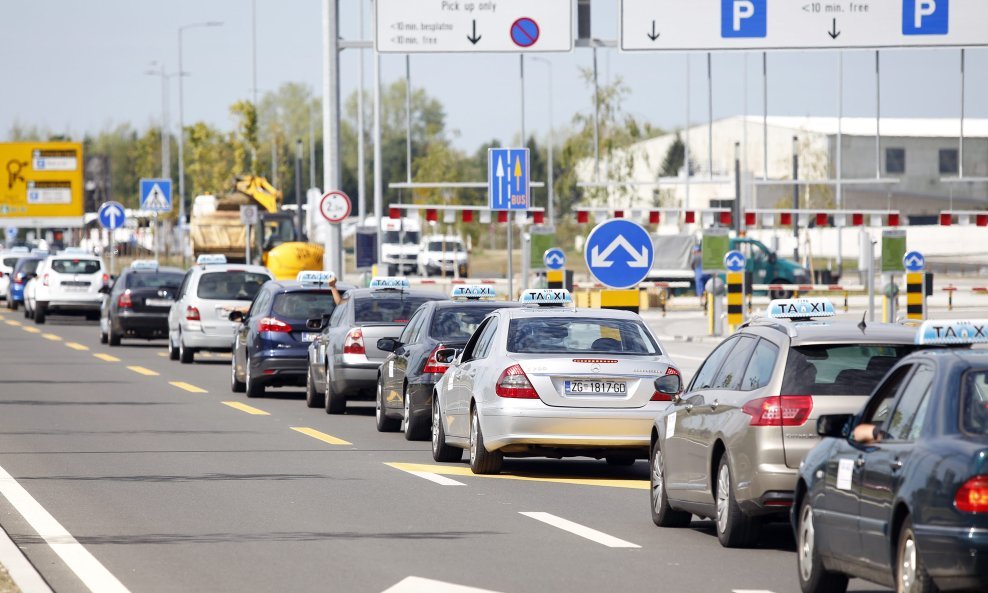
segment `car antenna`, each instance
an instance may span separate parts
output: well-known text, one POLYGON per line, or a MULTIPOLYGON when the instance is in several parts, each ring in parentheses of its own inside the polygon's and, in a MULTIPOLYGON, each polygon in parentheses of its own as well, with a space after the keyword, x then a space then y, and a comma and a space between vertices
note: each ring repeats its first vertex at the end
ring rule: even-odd
POLYGON ((865 320, 868 312, 864 312, 866 313, 863 313, 862 319, 857 326, 863 333, 867 328, 867 324, 865 320))

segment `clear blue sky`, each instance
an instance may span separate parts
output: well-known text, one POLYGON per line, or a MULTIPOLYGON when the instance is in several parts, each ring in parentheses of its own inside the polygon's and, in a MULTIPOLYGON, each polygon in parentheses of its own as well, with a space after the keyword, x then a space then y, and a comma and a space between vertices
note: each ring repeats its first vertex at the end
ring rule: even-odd
MULTIPOLYGON (((142 130, 160 118, 160 79, 143 74, 153 61, 164 61, 171 70, 177 68, 177 26, 200 21, 219 20, 225 23, 221 28, 187 31, 185 45, 186 123, 202 119, 228 130, 233 125, 227 107, 238 99, 251 97, 251 0, 100 0, 93 2, 52 0, 17 3, 0 22, 0 53, 3 57, 3 93, 0 99, 0 139, 15 121, 77 136, 127 121, 142 130)), ((446 104, 449 127, 458 131, 456 145, 472 150, 493 137, 509 142, 519 131, 518 57, 514 55, 418 56, 412 58, 413 86, 423 87, 446 104)), ((264 91, 289 81, 306 83, 321 94, 321 0, 258 0, 258 86, 264 91)), ((956 117, 959 112, 958 50, 883 51, 883 114, 892 117, 956 117)), ((633 90, 625 109, 639 117, 667 129, 684 125, 684 54, 624 54, 605 49, 600 54, 601 80, 621 75, 633 90)), ((787 52, 770 54, 769 110, 772 115, 836 115, 837 56, 830 52, 787 52)), ((743 62, 749 60, 749 113, 761 113, 760 54, 714 54, 714 116, 723 117, 743 112, 743 62)), ((590 92, 579 79, 578 67, 591 65, 590 50, 578 50, 570 54, 549 54, 555 70, 556 126, 568 125, 575 113, 592 109, 590 92)), ((874 116, 873 52, 853 51, 845 56, 845 115, 874 116)), ((968 51, 968 117, 988 117, 988 48, 968 51)), ((527 69, 527 121, 529 130, 543 134, 547 128, 545 65, 531 62, 527 69)), ((617 0, 594 0, 594 36, 611 40, 617 36, 617 0)), ((707 117, 705 55, 693 55, 693 119, 700 122, 707 117)), ((341 0, 341 33, 346 39, 358 38, 358 0, 341 0)), ((356 52, 345 52, 342 62, 345 95, 356 87, 356 52)), ((403 56, 383 57, 384 82, 403 76, 403 56)), ((177 121, 177 85, 173 84, 172 123, 177 121)), ((366 52, 367 84, 371 84, 372 54, 366 52)), ((366 28, 369 39, 372 19, 367 1, 366 28)))

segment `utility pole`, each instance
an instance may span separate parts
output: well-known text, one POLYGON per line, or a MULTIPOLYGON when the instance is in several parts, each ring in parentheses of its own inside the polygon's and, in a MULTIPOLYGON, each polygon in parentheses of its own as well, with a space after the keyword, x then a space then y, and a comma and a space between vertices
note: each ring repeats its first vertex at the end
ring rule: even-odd
POLYGON ((792 175, 794 183, 793 186, 793 237, 795 241, 794 250, 794 260, 799 261, 799 215, 798 211, 800 206, 800 190, 798 182, 799 176, 798 137, 793 135, 792 142, 792 175))
MULTIPOLYGON (((323 0, 323 116, 323 139, 324 191, 331 191, 340 187, 341 183, 340 166, 340 129, 339 48, 339 11, 338 0, 323 0)), ((324 260, 324 267, 335 272, 338 278, 343 279, 343 251, 341 225, 337 224, 330 224, 324 260)))
POLYGON ((295 193, 297 210, 296 221, 297 226, 296 235, 300 241, 305 240, 305 217, 303 205, 302 182, 302 162, 304 150, 302 139, 296 139, 295 164, 295 193))

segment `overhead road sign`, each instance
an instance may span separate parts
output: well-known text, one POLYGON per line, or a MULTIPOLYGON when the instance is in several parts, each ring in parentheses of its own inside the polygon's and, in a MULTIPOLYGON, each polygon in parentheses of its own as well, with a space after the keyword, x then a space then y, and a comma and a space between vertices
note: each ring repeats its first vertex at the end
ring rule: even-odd
POLYGON ((169 179, 141 179, 140 184, 141 210, 160 213, 170 212, 172 209, 172 181, 169 179))
POLYGON ((654 261, 654 248, 651 237, 643 227, 627 219, 613 219, 598 225, 588 236, 585 246, 585 260, 591 274, 601 283, 611 288, 624 289, 632 287, 644 280, 651 268, 654 261))
POLYGON ((335 224, 341 223, 350 215, 352 206, 351 201, 348 195, 339 191, 333 191, 325 194, 320 201, 320 211, 323 217, 329 222, 335 224))
POLYGON ((491 148, 489 152, 488 171, 489 199, 489 207, 493 210, 527 210, 530 204, 530 155, 528 149, 491 148))
POLYGON ((109 230, 115 230, 121 228, 124 224, 126 215, 124 207, 120 203, 111 201, 101 205, 98 211, 98 219, 102 227, 109 230))
POLYGON ((625 51, 761 50, 934 47, 988 46, 988 13, 983 0, 790 0, 780 1, 758 0, 621 0, 620 49, 625 51))
POLYGON ((26 228, 77 228, 83 226, 84 193, 83 184, 82 144, 70 142, 19 142, 15 143, 0 143, 0 227, 15 226, 26 228))
POLYGON ((543 258, 543 262, 546 268, 550 270, 560 270, 564 268, 566 263, 566 253, 561 249, 557 248, 553 248, 545 251, 543 258))
POLYGON ((574 46, 573 0, 498 0, 494 1, 450 0, 376 0, 375 50, 381 53, 515 53, 570 52, 574 46))

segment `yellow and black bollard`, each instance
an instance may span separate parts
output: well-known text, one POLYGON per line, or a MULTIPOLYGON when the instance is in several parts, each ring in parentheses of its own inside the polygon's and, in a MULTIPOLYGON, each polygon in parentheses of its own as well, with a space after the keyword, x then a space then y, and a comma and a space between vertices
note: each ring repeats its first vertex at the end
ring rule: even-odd
POLYGON ((921 272, 911 272, 906 274, 907 296, 906 302, 907 306, 906 317, 910 320, 917 320, 921 321, 925 319, 926 300, 925 281, 925 273, 921 272))
POLYGON ((733 333, 744 321, 744 272, 733 272, 726 274, 727 286, 727 318, 729 329, 733 333))

